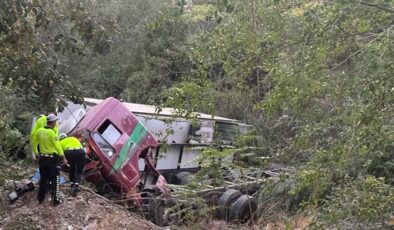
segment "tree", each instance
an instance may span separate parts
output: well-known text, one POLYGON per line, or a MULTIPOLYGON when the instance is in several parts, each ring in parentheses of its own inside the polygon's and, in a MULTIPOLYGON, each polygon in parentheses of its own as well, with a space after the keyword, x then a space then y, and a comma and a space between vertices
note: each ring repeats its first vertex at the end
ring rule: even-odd
POLYGON ((31 111, 53 111, 57 107, 64 96, 76 102, 82 102, 81 88, 67 74, 67 67, 61 61, 58 55, 71 54, 80 54, 85 45, 89 43, 100 43, 101 36, 97 33, 100 28, 95 20, 86 15, 85 5, 76 1, 65 3, 61 1, 42 1, 36 0, 31 2, 18 0, 6 0, 1 3, 0 35, 1 43, 0 49, 1 59, 1 82, 12 86, 20 96, 25 98, 25 107, 31 111), (70 7, 72 11, 66 11, 66 7, 70 7))

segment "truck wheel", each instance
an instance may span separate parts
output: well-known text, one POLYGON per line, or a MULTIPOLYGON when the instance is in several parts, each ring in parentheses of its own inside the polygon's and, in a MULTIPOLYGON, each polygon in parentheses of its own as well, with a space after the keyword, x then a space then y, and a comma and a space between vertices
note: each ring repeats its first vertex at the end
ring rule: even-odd
POLYGON ((251 218, 257 209, 257 203, 255 198, 251 196, 247 195, 242 195, 231 205, 230 212, 230 217, 233 219, 247 220, 251 218))
POLYGON ((242 195, 240 191, 234 189, 230 189, 223 193, 222 195, 219 199, 218 202, 217 217, 221 219, 230 220, 229 212, 229 208, 232 202, 239 198, 242 195))
POLYGON ((183 171, 178 173, 174 176, 173 181, 173 183, 179 185, 185 185, 189 183, 192 175, 192 173, 185 171, 183 171))

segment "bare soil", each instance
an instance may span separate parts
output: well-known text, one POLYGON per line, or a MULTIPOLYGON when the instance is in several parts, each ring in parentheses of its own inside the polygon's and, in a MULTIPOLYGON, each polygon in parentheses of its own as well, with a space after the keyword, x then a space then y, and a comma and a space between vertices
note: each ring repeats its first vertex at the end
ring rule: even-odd
POLYGON ((38 204, 36 197, 38 188, 21 196, 18 200, 11 204, 7 196, 7 192, 3 190, 0 200, 0 230, 15 229, 62 229, 66 230, 79 229, 87 230, 104 229, 159 229, 161 228, 137 215, 127 210, 120 206, 113 204, 112 202, 88 189, 83 189, 76 198, 69 196, 69 188, 62 185, 61 190, 64 195, 64 202, 56 207, 53 207, 47 197, 44 203, 38 204))

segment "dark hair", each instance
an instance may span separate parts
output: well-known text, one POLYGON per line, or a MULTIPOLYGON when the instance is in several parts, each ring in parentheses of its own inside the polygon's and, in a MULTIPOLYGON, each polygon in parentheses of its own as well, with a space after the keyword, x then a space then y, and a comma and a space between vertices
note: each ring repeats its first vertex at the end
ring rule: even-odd
POLYGON ((56 119, 55 121, 47 121, 47 126, 48 126, 52 125, 56 123, 56 119))
POLYGON ((40 114, 45 114, 45 116, 47 116, 51 114, 53 114, 57 116, 58 114, 55 110, 54 112, 50 112, 42 113, 40 114))

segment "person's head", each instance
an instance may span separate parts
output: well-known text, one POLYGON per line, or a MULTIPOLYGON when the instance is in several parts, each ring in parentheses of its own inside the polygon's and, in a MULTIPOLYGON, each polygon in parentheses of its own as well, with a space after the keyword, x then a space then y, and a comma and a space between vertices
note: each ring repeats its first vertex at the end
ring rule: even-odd
POLYGON ((59 114, 55 111, 49 112, 48 111, 44 113, 40 113, 46 115, 47 116, 51 114, 53 114, 57 116, 59 114))
POLYGON ((47 116, 47 127, 54 128, 56 126, 56 122, 58 119, 56 115, 54 114, 50 114, 48 115, 47 116))
POLYGON ((59 138, 60 140, 66 138, 67 136, 67 134, 63 133, 62 132, 59 136, 59 138))

